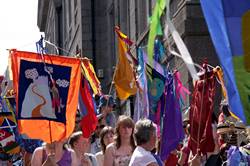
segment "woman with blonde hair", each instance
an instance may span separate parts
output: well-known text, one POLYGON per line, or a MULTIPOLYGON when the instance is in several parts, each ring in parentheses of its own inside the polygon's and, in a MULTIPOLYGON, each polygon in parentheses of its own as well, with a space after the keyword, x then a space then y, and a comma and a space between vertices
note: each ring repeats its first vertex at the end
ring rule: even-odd
POLYGON ((104 166, 128 166, 129 162, 130 162, 131 156, 135 148, 135 145, 133 137, 134 126, 134 122, 133 121, 130 117, 123 115, 118 118, 118 119, 115 130, 115 136, 114 143, 109 144, 106 149, 104 156, 104 166))

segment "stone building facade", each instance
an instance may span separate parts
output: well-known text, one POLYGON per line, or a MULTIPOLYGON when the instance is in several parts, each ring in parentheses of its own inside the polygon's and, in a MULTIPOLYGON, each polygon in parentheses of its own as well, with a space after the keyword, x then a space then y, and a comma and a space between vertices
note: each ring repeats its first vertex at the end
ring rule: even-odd
MULTIPOLYGON (((113 26, 118 25, 124 33, 128 35, 130 39, 142 47, 147 45, 147 41, 149 25, 149 18, 152 14, 156 0, 38 0, 38 20, 37 24, 41 31, 45 32, 45 39, 62 48, 59 53, 65 55, 73 55, 78 53, 91 59, 98 76, 101 82, 104 92, 108 92, 110 85, 117 58, 117 41, 113 26)), ((176 28, 183 39, 195 63, 201 63, 205 57, 211 65, 217 65, 218 61, 209 34, 202 12, 199 0, 170 0, 170 9, 171 17, 176 28)), ((182 60, 177 57, 170 56, 168 59, 171 67, 179 69, 183 75, 182 80, 188 87, 192 88, 190 76, 182 60)), ((49 53, 56 53, 54 48, 49 46, 49 53)), ((164 26, 165 17, 162 17, 162 21, 164 26)))

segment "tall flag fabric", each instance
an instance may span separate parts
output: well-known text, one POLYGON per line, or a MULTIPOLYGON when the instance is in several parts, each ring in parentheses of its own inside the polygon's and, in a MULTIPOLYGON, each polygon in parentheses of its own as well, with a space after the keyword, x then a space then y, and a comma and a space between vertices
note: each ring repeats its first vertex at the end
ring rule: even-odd
POLYGON ((101 89, 100 82, 97 77, 93 67, 92 64, 91 64, 89 59, 85 58, 80 61, 82 62, 81 65, 84 72, 85 77, 88 81, 89 82, 95 96, 96 95, 101 95, 102 93, 101 94, 101 89))
POLYGON ((75 118, 77 107, 81 73, 80 66, 80 59, 51 55, 43 55, 35 53, 12 50, 11 49, 10 54, 12 68, 14 89, 16 93, 16 105, 19 133, 24 134, 33 139, 40 139, 48 143, 61 140, 69 137, 72 132, 73 132, 75 124, 75 118))
POLYGON ((196 154, 204 154, 208 152, 213 152, 215 146, 213 137, 212 124, 212 117, 214 101, 215 91, 215 75, 213 71, 207 71, 205 68, 205 72, 204 74, 200 76, 201 80, 196 81, 194 87, 189 115, 190 125, 190 137, 188 145, 192 151, 192 153, 195 157, 196 154))
POLYGON ((138 66, 137 68, 138 76, 137 80, 139 89, 136 96, 134 111, 134 115, 133 118, 135 122, 142 118, 148 118, 149 114, 149 105, 148 94, 148 90, 146 74, 146 64, 144 59, 144 55, 145 56, 143 51, 142 48, 138 48, 137 53, 138 66))
POLYGON ((149 104, 149 119, 153 121, 157 124, 159 124, 160 123, 156 123, 160 121, 160 108, 159 110, 160 105, 158 104, 162 95, 164 92, 164 86, 166 79, 166 72, 162 66, 156 61, 153 58, 153 68, 149 63, 148 56, 143 51, 143 59, 145 62, 145 66, 147 82, 147 88, 149 104))
POLYGON ((149 106, 149 119, 158 124, 157 121, 159 121, 159 115, 158 117, 160 111, 157 107, 162 95, 163 95, 165 87, 165 84, 166 78, 164 74, 160 73, 155 69, 157 68, 153 68, 149 65, 146 65, 147 82, 148 86, 148 90, 149 106))
POLYGON ((208 26, 209 31, 223 70, 229 103, 232 113, 234 114, 243 121, 248 124, 250 124, 250 57, 250 41, 249 43, 250 35, 250 0, 241 0, 237 1, 233 0, 201 0, 202 9, 208 26))
POLYGON ((83 117, 82 116, 81 122, 80 122, 83 133, 83 136, 88 139, 95 130, 98 122, 95 112, 95 106, 94 99, 92 95, 92 93, 90 89, 89 84, 85 77, 82 74, 81 79, 80 89, 79 98, 79 110, 80 110, 83 117))
POLYGON ((153 13, 151 17, 150 29, 149 30, 148 46, 147 51, 149 59, 149 63, 152 64, 153 60, 154 47, 155 39, 157 35, 158 34, 162 35, 161 26, 161 21, 160 19, 166 6, 166 0, 157 0, 155 5, 153 13))
POLYGON ((119 59, 117 64, 114 78, 114 82, 119 99, 124 100, 125 100, 131 95, 135 95, 137 91, 137 87, 136 83, 135 76, 133 69, 130 63, 127 58, 128 51, 126 43, 127 44, 128 44, 125 39, 127 39, 127 36, 117 29, 116 28, 116 32, 118 35, 118 49, 119 59))
POLYGON ((161 100, 163 104, 161 105, 161 109, 163 113, 163 126, 161 139, 162 141, 160 150, 160 154, 162 161, 165 161, 168 157, 171 151, 175 149, 176 149, 179 144, 184 138, 184 131, 182 125, 182 114, 180 110, 179 100, 176 99, 175 88, 174 84, 174 79, 173 75, 169 74, 168 73, 166 87, 164 94, 162 95, 161 100))

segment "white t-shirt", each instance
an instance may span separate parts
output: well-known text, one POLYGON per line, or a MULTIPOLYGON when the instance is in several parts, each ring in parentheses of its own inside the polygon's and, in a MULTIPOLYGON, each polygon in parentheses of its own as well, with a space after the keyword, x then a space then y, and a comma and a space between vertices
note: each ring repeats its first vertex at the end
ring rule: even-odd
POLYGON ((154 157, 151 153, 152 152, 147 151, 143 148, 139 146, 137 146, 133 153, 130 161, 129 166, 145 166, 151 163, 157 163, 156 159, 154 157))

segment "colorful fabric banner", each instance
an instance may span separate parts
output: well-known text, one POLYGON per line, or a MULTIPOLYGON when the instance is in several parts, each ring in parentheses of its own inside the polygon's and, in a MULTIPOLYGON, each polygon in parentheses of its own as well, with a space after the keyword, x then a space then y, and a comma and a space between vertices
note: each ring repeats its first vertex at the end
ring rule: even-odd
MULTIPOLYGON (((118 47, 119 57, 118 64, 117 62, 114 79, 115 88, 116 86, 117 95, 121 100, 125 100, 131 95, 135 95, 137 91, 137 87, 135 79, 135 75, 132 67, 129 61, 128 60, 126 55, 128 51, 126 44, 122 38, 120 38, 121 32, 116 30, 116 31, 118 35, 118 47)), ((124 33, 123 36, 125 36, 124 33)))
POLYGON ((2 149, 5 153, 12 154, 18 153, 20 150, 20 148, 18 144, 15 140, 14 130, 16 129, 16 125, 14 117, 13 117, 11 112, 0 112, 0 144, 2 149))
POLYGON ((90 89, 88 81, 84 77, 82 74, 81 79, 80 89, 79 98, 79 110, 80 110, 83 117, 82 116, 81 122, 80 122, 83 133, 83 136, 88 139, 95 130, 98 122, 95 112, 96 109, 94 101, 91 90, 90 89))
POLYGON ((149 32, 148 44, 147 51, 149 59, 149 64, 153 65, 152 64, 153 60, 154 47, 155 39, 157 35, 158 34, 162 34, 162 33, 161 29, 161 21, 160 19, 166 6, 166 0, 157 0, 155 5, 153 13, 151 19, 150 27, 149 32), (160 29, 160 31, 158 30, 160 29))
POLYGON ((197 154, 205 154, 208 152, 213 152, 215 146, 213 137, 212 126, 212 115, 214 102, 215 90, 215 76, 213 72, 214 71, 209 72, 205 71, 204 75, 200 76, 201 80, 196 81, 195 83, 194 90, 192 96, 191 106, 189 114, 190 126, 190 137, 188 145, 192 151, 193 157, 197 154))
POLYGON ((95 72, 93 67, 92 64, 91 64, 89 59, 85 58, 80 61, 82 62, 81 65, 84 72, 85 77, 88 81, 89 82, 95 96, 96 95, 100 95, 102 94, 101 89, 100 81, 98 79, 95 72))
POLYGON ((160 154, 162 161, 165 161, 168 157, 171 151, 176 149, 179 144, 184 138, 184 132, 182 122, 182 114, 180 110, 180 107, 179 102, 176 98, 175 94, 174 81, 172 74, 168 74, 167 79, 167 83, 165 91, 162 97, 161 96, 162 104, 161 109, 163 113, 163 128, 162 130, 160 154))
POLYGON ((75 118, 77 107, 80 82, 80 76, 81 72, 80 67, 80 59, 51 55, 43 55, 42 59, 40 54, 11 50, 10 55, 12 68, 14 89, 16 93, 16 106, 19 130, 20 134, 26 134, 29 138, 36 139, 40 139, 48 143, 61 140, 69 137, 72 132, 73 132, 75 124, 75 118))
POLYGON ((157 105, 160 100, 161 96, 162 96, 164 91, 165 81, 166 80, 165 76, 161 74, 156 70, 149 65, 146 65, 146 70, 148 89, 149 107, 149 119, 156 123, 159 119, 157 117, 157 111, 161 111, 158 109, 157 110, 157 105))
POLYGON ((232 0, 201 0, 201 4, 211 37, 223 69, 225 81, 229 103, 232 112, 243 121, 248 124, 250 124, 250 57, 250 41, 249 43, 250 35, 249 31, 250 27, 250 0, 242 0, 238 1, 232 0))
POLYGON ((134 114, 133 118, 135 122, 142 118, 148 118, 149 114, 149 107, 148 94, 148 90, 146 74, 146 64, 144 58, 145 55, 144 54, 143 50, 140 48, 138 48, 137 53, 138 66, 137 68, 138 76, 137 80, 140 90, 138 90, 136 97, 134 110, 134 114))

